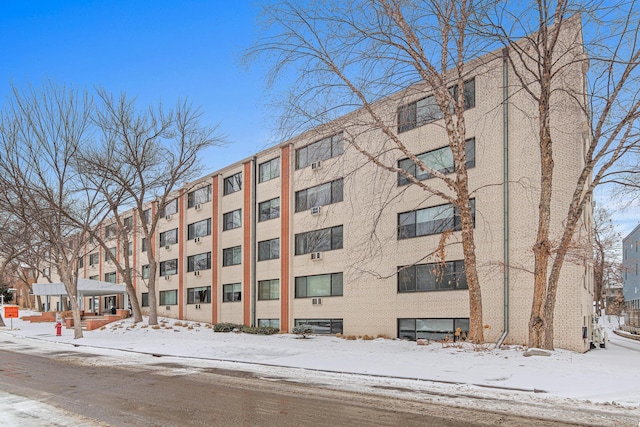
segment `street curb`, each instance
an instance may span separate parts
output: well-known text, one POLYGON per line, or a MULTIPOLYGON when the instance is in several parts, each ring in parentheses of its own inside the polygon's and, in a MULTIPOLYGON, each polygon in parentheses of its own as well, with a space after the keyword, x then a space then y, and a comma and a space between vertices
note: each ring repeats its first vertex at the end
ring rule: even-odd
POLYGON ((367 377, 389 379, 396 379, 441 384, 464 386, 471 386, 497 390, 512 391, 537 394, 542 393, 547 393, 545 390, 498 386, 494 385, 470 383, 422 378, 386 375, 380 374, 371 374, 313 368, 309 368, 272 364, 260 362, 251 362, 208 357, 174 355, 154 352, 148 352, 135 350, 115 348, 56 341, 16 334, 0 329, 1 332, 7 335, 19 338, 57 344, 67 345, 75 347, 102 349, 152 356, 158 358, 163 357, 182 358, 186 359, 232 363, 243 365, 253 365, 257 366, 282 368, 312 372, 348 375, 363 377, 367 377))

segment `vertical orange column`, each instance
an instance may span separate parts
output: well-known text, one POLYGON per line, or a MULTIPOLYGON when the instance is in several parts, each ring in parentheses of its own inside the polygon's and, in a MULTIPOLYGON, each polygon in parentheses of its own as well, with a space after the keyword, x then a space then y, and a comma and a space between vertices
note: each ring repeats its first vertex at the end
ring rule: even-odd
POLYGON ((251 238, 251 199, 252 183, 253 179, 251 171, 251 162, 244 163, 244 175, 243 173, 244 189, 243 220, 243 229, 244 233, 243 246, 243 289, 242 293, 243 307, 243 323, 250 326, 251 318, 251 259, 252 255, 251 238))
POLYGON ((211 221, 212 233, 212 246, 211 269, 212 273, 211 282, 211 296, 212 318, 212 323, 214 324, 218 322, 218 305, 220 301, 218 297, 218 268, 219 250, 218 239, 219 231, 218 227, 219 205, 219 176, 213 176, 212 191, 212 217, 211 221))
MULTIPOLYGON (((101 252, 103 251, 102 247, 98 246, 99 260, 99 278, 98 280, 102 281, 104 280, 103 273, 103 264, 105 260, 104 259, 106 254, 102 254, 101 252)), ((103 232, 103 228, 102 224, 100 224, 99 233, 101 238, 104 238, 103 232)))
POLYGON ((132 285, 135 291, 137 288, 137 239, 137 217, 138 211, 134 209, 133 213, 132 218, 133 223, 131 232, 132 246, 133 255, 132 259, 132 263, 129 267, 134 271, 131 273, 132 281, 132 285))
POLYGON ((85 242, 84 246, 83 255, 82 253, 83 265, 83 278, 87 279, 87 265, 89 261, 86 258, 87 252, 86 250, 87 246, 85 242))
MULTIPOLYGON (((158 248, 156 245, 156 241, 157 227, 150 236, 151 241, 147 243, 154 246, 152 248, 153 258, 158 259, 158 253, 157 255, 158 248)), ((154 201, 149 209, 151 209, 150 214, 150 218, 154 218, 157 213, 158 206, 158 202, 154 201)), ((158 288, 159 286, 157 277, 159 273, 159 262, 157 265, 156 277, 156 281, 155 292, 157 298, 158 296, 158 288)), ((156 308, 158 307, 159 299, 156 298, 156 308)))
MULTIPOLYGON (((122 243, 120 234, 119 229, 117 233, 116 244, 116 259, 120 262, 122 261, 121 256, 121 247, 122 243)), ((116 268, 116 283, 122 282, 121 281, 120 274, 118 270, 116 268)), ((117 228, 117 223, 116 226, 117 228)))
POLYGON ((290 206, 290 144, 282 148, 281 155, 281 189, 280 212, 281 221, 280 250, 280 261, 281 265, 280 284, 280 301, 281 305, 280 326, 280 330, 284 332, 289 332, 289 291, 290 287, 289 280, 290 252, 290 206))
MULTIPOLYGON (((154 232, 150 237, 151 241, 147 243, 150 244, 154 245, 153 248, 153 253, 155 258, 157 259, 157 255, 156 253, 157 249, 155 245, 156 239, 157 227, 154 232)), ((151 209, 151 213, 150 218, 155 218, 156 213, 157 209, 157 202, 153 202, 150 209, 151 209)))
POLYGON ((184 304, 185 300, 184 295, 184 278, 186 274, 184 270, 184 254, 186 242, 186 239, 183 232, 184 230, 184 225, 186 206, 184 194, 182 189, 178 201, 179 218, 178 231, 178 243, 179 247, 178 270, 178 318, 183 319, 184 304))

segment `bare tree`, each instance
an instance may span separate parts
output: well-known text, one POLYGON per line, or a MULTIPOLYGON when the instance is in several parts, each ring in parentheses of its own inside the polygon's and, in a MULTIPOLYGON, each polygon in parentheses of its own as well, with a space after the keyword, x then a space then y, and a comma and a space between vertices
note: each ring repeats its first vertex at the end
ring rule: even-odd
POLYGON ((598 207, 594 213, 593 265, 594 273, 594 299, 596 314, 601 316, 601 312, 604 307, 606 290, 612 286, 622 282, 621 269, 622 268, 619 256, 620 243, 622 238, 619 232, 617 232, 611 218, 611 212, 603 207, 598 207))
MULTIPOLYGON (((134 100, 123 94, 116 98, 101 88, 98 92, 99 103, 94 120, 100 132, 100 138, 83 150, 81 160, 85 173, 99 178, 94 187, 107 202, 117 228, 120 244, 124 247, 133 234, 124 223, 121 214, 123 207, 135 208, 140 226, 134 231, 148 242, 146 252, 149 264, 149 277, 146 283, 149 297, 149 324, 157 325, 157 286, 158 259, 155 245, 151 244, 166 205, 179 195, 173 192, 185 182, 197 178, 201 172, 201 158, 205 149, 222 144, 223 138, 216 130, 216 126, 207 126, 201 123, 202 113, 188 102, 179 102, 173 109, 165 111, 161 105, 143 110, 138 108, 134 100)), ((141 321, 141 313, 131 276, 129 272, 133 267, 126 256, 120 261, 106 250, 106 252, 117 268, 126 285, 131 298, 135 321, 141 321)), ((101 246, 106 247, 103 239, 95 239, 101 246)))
MULTIPOLYGON (((5 210, 0 221, 3 232, 0 238, 0 276, 14 284, 18 292, 22 291, 26 294, 30 294, 32 290, 31 284, 38 281, 41 276, 51 282, 51 264, 48 255, 47 245, 36 240, 37 236, 32 235, 28 226, 20 222, 20 219, 5 210)), ((33 309, 32 299, 28 297, 22 301, 25 308, 33 309)))
POLYGON ((576 233, 581 227, 586 209, 590 207, 594 189, 601 184, 613 180, 622 171, 617 167, 621 159, 638 148, 638 119, 640 112, 640 88, 638 84, 640 59, 640 49, 638 45, 639 17, 636 2, 577 2, 565 1, 547 2, 537 0, 519 8, 510 8, 504 2, 490 12, 491 34, 499 37, 508 49, 512 70, 520 82, 519 89, 526 92, 540 113, 532 119, 537 121, 541 171, 540 178, 538 228, 536 241, 532 246, 535 259, 533 303, 529 325, 529 346, 553 349, 554 317, 560 274, 576 233), (584 131, 584 154, 582 167, 576 179, 574 191, 562 213, 555 210, 552 200, 558 197, 554 191, 555 170, 562 131, 553 113, 560 108, 580 109, 590 125, 584 131), (562 218, 560 230, 554 230, 552 218, 558 214, 562 218), (579 69, 589 70, 586 82, 580 84, 579 69))
POLYGON ((11 215, 10 212, 5 211, 0 214, 0 227, 3 231, 0 235, 0 277, 4 277, 10 274, 9 270, 16 270, 11 266, 15 266, 16 260, 28 251, 30 247, 26 238, 27 234, 26 229, 15 216, 11 215))
POLYGON ((466 274, 469 291, 470 328, 468 337, 475 342, 483 342, 482 299, 476 264, 473 209, 467 171, 465 103, 469 101, 465 93, 465 82, 472 70, 466 69, 469 52, 477 41, 472 37, 470 24, 474 15, 473 2, 448 0, 442 1, 408 2, 398 0, 299 2, 283 0, 263 7, 266 20, 270 25, 267 36, 249 52, 248 58, 260 57, 272 62, 271 82, 291 69, 297 72, 297 79, 288 98, 285 119, 300 118, 293 128, 321 125, 330 128, 333 124, 342 130, 344 141, 381 169, 400 175, 409 183, 422 189, 427 195, 454 206, 459 215, 466 274), (431 114, 442 121, 453 160, 452 170, 443 170, 436 165, 422 161, 400 138, 398 128, 420 124, 423 119, 410 109, 387 111, 375 102, 381 98, 408 87, 404 94, 407 103, 432 95, 431 114), (397 164, 400 158, 411 159, 415 171, 432 176, 432 180, 424 180, 397 164), (332 124, 331 119, 357 108, 361 110, 351 124, 340 121, 332 124), (370 137, 372 132, 383 136, 376 142, 370 137))
POLYGON ((0 186, 3 190, 0 199, 0 207, 20 219, 29 232, 46 250, 48 259, 53 263, 71 301, 74 321, 74 338, 82 338, 82 333, 77 288, 77 260, 83 250, 83 240, 91 226, 102 219, 103 210, 99 209, 97 194, 84 188, 73 165, 73 159, 87 142, 92 102, 88 94, 48 82, 40 88, 30 88, 21 92, 14 87, 11 98, 6 104, 0 120, 0 151, 4 152, 0 160, 0 186))

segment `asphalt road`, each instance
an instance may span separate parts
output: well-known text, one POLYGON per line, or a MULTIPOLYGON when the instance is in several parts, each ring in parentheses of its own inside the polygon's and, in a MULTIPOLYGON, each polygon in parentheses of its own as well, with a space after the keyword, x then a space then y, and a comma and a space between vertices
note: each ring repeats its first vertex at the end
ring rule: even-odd
POLYGON ((8 396, 57 408, 61 413, 20 410, 20 405, 3 405, 2 411, 13 412, 13 420, 25 420, 15 425, 176 426, 463 426, 473 425, 544 426, 567 425, 562 423, 439 405, 429 402, 408 401, 364 394, 352 393, 311 386, 276 378, 259 377, 252 373, 206 368, 197 369, 176 363, 157 363, 149 366, 127 365, 125 359, 114 357, 109 365, 92 366, 91 359, 108 357, 72 351, 53 351, 46 355, 33 353, 28 343, 3 340, 0 347, 0 401, 7 400, 8 396))

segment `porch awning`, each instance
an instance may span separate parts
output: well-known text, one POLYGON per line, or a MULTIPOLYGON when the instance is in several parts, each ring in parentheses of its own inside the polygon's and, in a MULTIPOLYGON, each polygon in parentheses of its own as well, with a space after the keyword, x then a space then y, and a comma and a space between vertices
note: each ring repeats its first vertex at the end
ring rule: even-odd
MULTIPOLYGON (((86 296, 100 296, 126 293, 126 287, 124 284, 120 284, 80 278, 78 281, 78 294, 86 296)), ((34 283, 32 285, 33 295, 50 296, 67 295, 67 293, 63 283, 34 283)))

